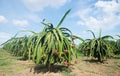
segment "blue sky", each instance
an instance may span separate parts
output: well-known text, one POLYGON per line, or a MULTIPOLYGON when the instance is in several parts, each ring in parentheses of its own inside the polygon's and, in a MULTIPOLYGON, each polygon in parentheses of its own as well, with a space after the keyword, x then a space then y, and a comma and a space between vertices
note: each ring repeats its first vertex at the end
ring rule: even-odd
MULTIPOLYGON (((102 28, 102 35, 113 35, 119 34, 120 36, 120 0, 79 0, 0 0, 0 44, 11 38, 13 36, 19 31, 22 30, 31 30, 36 32, 40 32, 42 30, 43 26, 40 22, 44 19, 45 19, 49 22, 53 23, 56 26, 59 21, 66 11, 71 8, 72 9, 71 11, 65 20, 62 25, 62 27, 66 27, 70 29, 73 33, 75 35, 77 35, 83 38, 92 38, 92 35, 88 32, 85 31, 88 30, 93 30, 97 36, 100 28, 101 30, 102 28)), ((23 36, 26 33, 22 33, 23 36)))

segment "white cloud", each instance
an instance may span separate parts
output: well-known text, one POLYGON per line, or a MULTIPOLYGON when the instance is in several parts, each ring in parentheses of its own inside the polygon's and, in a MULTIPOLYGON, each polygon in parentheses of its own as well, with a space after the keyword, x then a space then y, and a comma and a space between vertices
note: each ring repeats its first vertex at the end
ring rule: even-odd
POLYGON ((107 13, 111 13, 120 12, 120 4, 116 3, 116 1, 108 1, 110 2, 106 1, 108 2, 102 1, 98 1, 95 5, 96 7, 101 8, 102 8, 103 11, 107 13))
POLYGON ((11 34, 4 32, 0 32, 0 45, 4 42, 11 38, 13 36, 11 34))
POLYGON ((6 23, 7 21, 7 20, 4 16, 0 15, 0 23, 6 23))
POLYGON ((25 27, 29 24, 27 20, 13 20, 13 24, 16 26, 18 26, 25 27))
POLYGON ((69 0, 22 0, 25 5, 29 10, 34 11, 38 11, 42 10, 47 7, 58 8, 61 6, 63 6, 67 1, 71 1, 69 0))
POLYGON ((85 9, 80 10, 74 14, 80 18, 80 19, 77 23, 78 25, 82 25, 86 26, 90 29, 95 30, 99 30, 100 28, 104 30, 109 30, 113 29, 117 26, 120 25, 120 3, 118 3, 115 1, 99 1, 95 3, 94 6, 95 7, 89 7, 85 9))

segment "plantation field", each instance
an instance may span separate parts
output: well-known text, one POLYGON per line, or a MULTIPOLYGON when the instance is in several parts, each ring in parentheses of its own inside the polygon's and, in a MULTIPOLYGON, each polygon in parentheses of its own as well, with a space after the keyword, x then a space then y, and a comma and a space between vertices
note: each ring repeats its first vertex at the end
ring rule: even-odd
POLYGON ((51 72, 48 72, 47 67, 46 69, 44 65, 39 65, 35 64, 31 61, 25 60, 20 57, 13 56, 4 50, 2 49, 0 49, 0 76, 120 76, 120 58, 118 55, 117 57, 113 59, 109 59, 105 62, 102 64, 98 62, 89 60, 87 57, 81 56, 83 55, 78 56, 77 63, 73 65, 72 65, 68 68, 62 65, 54 65, 52 69, 51 68, 51 72))

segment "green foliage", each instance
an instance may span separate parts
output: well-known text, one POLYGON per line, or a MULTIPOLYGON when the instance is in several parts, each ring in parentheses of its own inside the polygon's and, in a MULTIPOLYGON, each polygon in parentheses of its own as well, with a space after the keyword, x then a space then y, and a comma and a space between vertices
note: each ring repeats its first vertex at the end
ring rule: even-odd
POLYGON ((116 39, 116 41, 114 42, 114 46, 115 50, 114 48, 114 54, 120 54, 120 36, 118 35, 117 34, 118 39, 116 39))
POLYGON ((24 30, 18 32, 14 35, 16 36, 14 36, 10 39, 4 43, 1 45, 3 45, 3 49, 7 50, 8 51, 14 55, 17 56, 22 56, 26 59, 28 59, 29 56, 28 55, 29 52, 27 51, 29 50, 28 47, 27 42, 28 44, 29 36, 26 36, 26 35, 22 37, 17 37, 18 34, 22 32, 30 32, 34 34, 37 34, 34 32, 29 30, 23 31, 24 30))
POLYGON ((117 34, 118 39, 112 40, 110 40, 108 41, 111 46, 111 48, 113 51, 113 52, 115 55, 119 55, 120 53, 120 38, 119 40, 120 36, 118 35, 117 34))
POLYGON ((93 32, 90 30, 87 31, 91 32, 94 38, 92 39, 86 39, 86 40, 82 45, 81 43, 79 47, 83 47, 79 50, 83 50, 84 52, 83 53, 88 56, 93 57, 98 59, 98 61, 102 62, 112 55, 113 53, 113 49, 112 51, 111 46, 109 42, 108 41, 109 38, 113 39, 113 37, 109 35, 108 35, 101 37, 101 32, 100 30, 99 36, 100 37, 96 38, 94 32, 93 32))
POLYGON ((61 24, 66 16, 69 12, 71 10, 68 10, 65 14, 56 28, 54 27, 52 23, 49 23, 45 22, 45 20, 41 23, 45 25, 44 30, 43 28, 42 32, 40 32, 37 36, 34 37, 35 36, 30 37, 30 45, 32 41, 31 40, 33 40, 32 38, 34 38, 35 39, 35 42, 31 45, 30 50, 34 50, 33 53, 32 58, 35 63, 40 64, 38 63, 42 64, 46 64, 47 66, 51 64, 60 63, 70 64, 71 63, 71 59, 73 55, 76 56, 76 53, 75 48, 72 48, 71 45, 75 43, 71 40, 72 35, 71 31, 69 29, 60 27, 61 24), (35 38, 36 37, 36 39, 35 38))
POLYGON ((5 43, 4 44, 3 49, 9 50, 8 51, 16 56, 21 56, 25 57, 27 55, 23 54, 23 53, 29 49, 27 49, 27 45, 28 37, 26 36, 22 37, 16 37, 12 38, 8 41, 5 43))
POLYGON ((73 36, 71 31, 68 28, 60 27, 65 18, 70 11, 71 10, 68 10, 60 21, 56 27, 54 27, 52 23, 49 23, 45 21, 47 20, 43 20, 43 22, 40 22, 45 26, 41 32, 39 33, 35 33, 31 31, 28 31, 34 33, 28 37, 26 36, 20 37, 16 37, 18 33, 12 38, 3 44, 4 45, 3 48, 10 51, 11 52, 15 55, 18 56, 23 56, 25 58, 30 60, 31 59, 37 64, 44 64, 49 67, 49 65, 59 63, 63 63, 65 65, 69 65, 71 62, 72 57, 77 57, 76 49, 74 43, 73 39, 72 41, 72 36, 73 36))

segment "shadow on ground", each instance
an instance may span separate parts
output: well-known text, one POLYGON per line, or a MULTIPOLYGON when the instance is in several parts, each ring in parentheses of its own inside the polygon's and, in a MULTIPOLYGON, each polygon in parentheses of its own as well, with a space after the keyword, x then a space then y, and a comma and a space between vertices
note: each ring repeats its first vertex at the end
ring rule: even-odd
POLYGON ((86 60, 88 59, 82 61, 93 63, 98 63, 98 60, 92 60, 94 59, 86 60))
POLYGON ((28 59, 26 58, 20 57, 22 58, 19 58, 16 60, 25 61, 28 59))
POLYGON ((64 71, 69 72, 71 72, 71 68, 66 66, 60 65, 52 65, 50 70, 44 65, 36 65, 30 69, 30 73, 33 69, 34 73, 38 73, 36 74, 40 73, 53 72, 55 73, 64 71))
POLYGON ((100 63, 107 64, 109 63, 105 60, 103 61, 93 60, 95 59, 91 59, 89 60, 83 60, 83 61, 91 63, 100 63))

